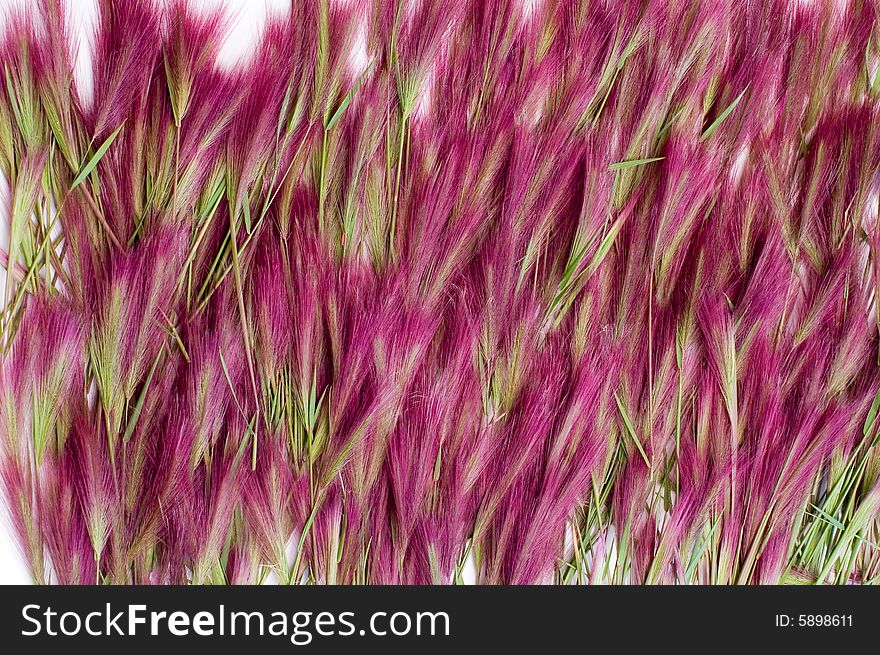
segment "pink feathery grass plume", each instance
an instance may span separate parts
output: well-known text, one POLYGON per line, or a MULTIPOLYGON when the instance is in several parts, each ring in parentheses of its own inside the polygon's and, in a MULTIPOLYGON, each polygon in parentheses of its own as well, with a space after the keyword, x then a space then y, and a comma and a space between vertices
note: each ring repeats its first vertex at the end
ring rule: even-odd
POLYGON ((0 473, 8 517, 35 582, 73 584, 462 584, 626 583, 677 584, 873 583, 880 579, 880 343, 878 194, 880 69, 877 3, 727 2, 653 0, 609 3, 378 0, 290 2, 289 13, 271 17, 244 62, 222 67, 217 60, 232 17, 179 0, 100 1, 90 85, 78 79, 70 7, 61 0, 42 0, 10 15, 0 41, 0 170, 9 187, 0 260, 6 271, 0 320, 0 473))
MULTIPOLYGON (((77 485, 90 482, 75 475, 71 478, 68 440, 76 438, 77 425, 85 400, 83 394, 85 382, 85 332, 82 320, 64 301, 40 296, 32 299, 20 327, 19 335, 5 356, 0 374, 2 399, 2 477, 11 519, 36 582, 48 582, 46 545, 61 535, 45 532, 43 526, 51 524, 56 492, 66 483, 77 485)), ((70 552, 66 549, 75 543, 74 525, 58 527, 67 542, 60 550, 52 549, 52 561, 61 566, 73 566, 79 552, 70 552)), ((74 522, 82 520, 77 503, 64 514, 74 522)))

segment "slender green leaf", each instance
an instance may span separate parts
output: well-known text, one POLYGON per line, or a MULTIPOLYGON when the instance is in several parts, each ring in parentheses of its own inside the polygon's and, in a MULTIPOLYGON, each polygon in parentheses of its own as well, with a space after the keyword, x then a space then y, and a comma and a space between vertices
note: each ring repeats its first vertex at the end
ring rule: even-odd
POLYGON ((708 139, 719 127, 736 108, 743 98, 748 88, 747 86, 737 97, 713 122, 703 133, 701 136, 701 140, 708 139))
POLYGON ((880 390, 877 392, 870 408, 863 427, 863 433, 864 437, 868 437, 875 425, 880 407, 880 390))
POLYGON ((614 396, 620 413, 625 425, 627 432, 634 443, 641 456, 649 468, 651 468, 650 462, 638 438, 637 438, 635 429, 629 417, 621 400, 616 392, 615 392, 614 396))
POLYGON ((329 131, 333 128, 340 119, 350 104, 354 96, 360 88, 367 74, 372 67, 372 61, 364 71, 343 99, 339 106, 327 122, 325 129, 329 131))
POLYGON ((628 160, 614 163, 609 166, 609 171, 615 171, 629 168, 643 165, 654 162, 660 161, 665 159, 665 157, 650 157, 652 158, 647 158, 632 160, 628 160))
POLYGON ((251 235, 252 232, 252 226, 250 206, 250 201, 249 194, 245 193, 243 204, 243 213, 245 225, 246 232, 251 235))
POLYGON ((70 188, 72 190, 79 186, 91 173, 96 167, 124 126, 124 122, 103 142, 92 157, 81 170, 73 182, 70 188))

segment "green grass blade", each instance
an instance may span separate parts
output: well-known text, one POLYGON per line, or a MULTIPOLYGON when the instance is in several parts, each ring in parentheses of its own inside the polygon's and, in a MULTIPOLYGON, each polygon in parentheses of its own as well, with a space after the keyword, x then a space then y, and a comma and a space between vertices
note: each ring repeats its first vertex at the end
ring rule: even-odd
POLYGON ((103 157, 124 126, 124 122, 103 142, 92 157, 81 170, 71 185, 70 189, 71 191, 78 187, 92 172, 103 157))
POLYGON ((707 140, 720 126, 736 108, 743 98, 748 88, 747 86, 737 97, 713 122, 703 133, 701 136, 701 140, 707 140))
POLYGON ((327 122, 325 129, 329 131, 333 128, 340 119, 350 104, 354 96, 360 88, 366 76, 372 67, 372 63, 370 63, 343 99, 339 106, 327 122))
POLYGON ((637 438, 634 426, 630 419, 618 394, 615 392, 614 396, 621 416, 624 422, 628 434, 634 443, 638 451, 650 470, 651 465, 649 460, 638 438, 637 438))
POLYGON ((616 171, 634 167, 643 165, 654 162, 660 161, 665 159, 665 157, 653 157, 649 158, 622 161, 614 163, 609 166, 609 171, 616 171))

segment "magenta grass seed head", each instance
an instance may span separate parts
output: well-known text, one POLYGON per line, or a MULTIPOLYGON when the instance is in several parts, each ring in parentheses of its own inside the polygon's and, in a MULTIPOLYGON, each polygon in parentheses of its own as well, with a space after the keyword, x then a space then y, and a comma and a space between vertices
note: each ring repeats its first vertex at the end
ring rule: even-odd
POLYGON ((872 1, 674 2, 308 0, 270 18, 247 58, 230 67, 218 61, 233 16, 184 1, 98 1, 89 86, 79 76, 71 8, 61 0, 38 0, 8 16, 0 42, 0 170, 9 186, 0 259, 5 271, 0 329, 0 474, 9 520, 35 582, 75 584, 372 584, 683 584, 872 583, 880 579, 880 339, 878 335, 880 7, 872 1))

